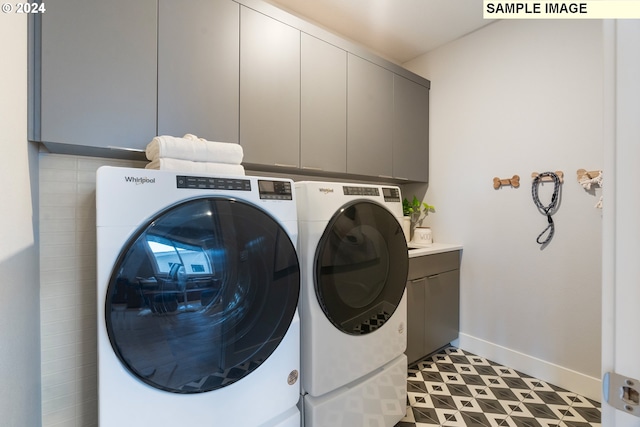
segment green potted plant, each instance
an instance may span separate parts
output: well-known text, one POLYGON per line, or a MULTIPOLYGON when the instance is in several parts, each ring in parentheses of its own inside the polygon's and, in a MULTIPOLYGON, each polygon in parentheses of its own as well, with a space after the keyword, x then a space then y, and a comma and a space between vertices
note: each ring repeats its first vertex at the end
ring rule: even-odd
POLYGON ((406 198, 403 199, 403 214, 406 216, 411 216, 416 215, 420 216, 423 212, 425 215, 429 212, 435 212, 435 207, 426 203, 427 202, 422 202, 414 195, 411 202, 406 198))
POLYGON ((403 227, 408 243, 411 239, 411 235, 413 230, 417 225, 422 223, 422 222, 429 212, 435 212, 435 207, 426 203, 421 201, 414 195, 412 200, 410 201, 406 198, 403 199, 403 210, 404 220, 403 227))

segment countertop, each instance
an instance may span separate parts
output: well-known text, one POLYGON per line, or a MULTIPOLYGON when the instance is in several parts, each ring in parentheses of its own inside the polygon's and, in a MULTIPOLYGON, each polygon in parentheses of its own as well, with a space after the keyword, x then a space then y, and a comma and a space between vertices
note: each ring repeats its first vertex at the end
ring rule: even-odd
POLYGON ((421 248, 412 247, 409 243, 408 246, 409 247, 408 254, 409 258, 428 255, 457 250, 462 250, 463 246, 459 244, 455 244, 437 243, 434 242, 431 246, 427 247, 419 247, 421 248))

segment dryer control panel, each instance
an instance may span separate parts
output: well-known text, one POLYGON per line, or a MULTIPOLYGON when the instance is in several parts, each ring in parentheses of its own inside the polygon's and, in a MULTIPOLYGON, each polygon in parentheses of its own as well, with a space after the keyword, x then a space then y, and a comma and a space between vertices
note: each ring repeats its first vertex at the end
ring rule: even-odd
POLYGON ((189 176, 179 176, 176 177, 177 188, 198 189, 225 190, 247 191, 251 191, 251 185, 250 180, 244 179, 207 177, 189 176))
POLYGON ((367 196, 379 196, 379 189, 376 187, 369 187, 347 186, 343 186, 344 195, 367 196))
POLYGON ((260 199, 283 200, 292 200, 292 187, 290 181, 264 180, 258 180, 258 186, 260 199))
POLYGON ((400 190, 396 187, 385 187, 357 186, 343 186, 343 191, 344 195, 351 196, 380 196, 380 190, 381 190, 385 202, 400 202, 400 190))
POLYGON ((385 202, 400 202, 400 193, 398 188, 390 187, 382 187, 382 190, 385 202))

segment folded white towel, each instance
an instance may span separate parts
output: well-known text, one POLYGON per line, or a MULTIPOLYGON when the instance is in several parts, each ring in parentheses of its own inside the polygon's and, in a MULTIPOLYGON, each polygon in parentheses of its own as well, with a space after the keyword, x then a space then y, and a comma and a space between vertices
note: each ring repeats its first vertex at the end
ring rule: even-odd
POLYGON ((197 137, 196 135, 190 134, 186 134, 182 137, 185 139, 193 140, 206 141, 206 139, 197 137))
POLYGON ((245 171, 243 166, 239 165, 224 163, 202 162, 196 162, 187 160, 168 158, 161 158, 152 161, 145 166, 146 169, 173 170, 172 171, 192 172, 225 175, 245 175, 245 171))
POLYGON ((170 136, 156 136, 146 147, 146 158, 151 161, 163 158, 169 158, 202 162, 206 162, 225 163, 238 165, 242 163, 243 157, 243 148, 238 144, 232 143, 208 141, 190 134, 187 134, 182 138, 170 136))

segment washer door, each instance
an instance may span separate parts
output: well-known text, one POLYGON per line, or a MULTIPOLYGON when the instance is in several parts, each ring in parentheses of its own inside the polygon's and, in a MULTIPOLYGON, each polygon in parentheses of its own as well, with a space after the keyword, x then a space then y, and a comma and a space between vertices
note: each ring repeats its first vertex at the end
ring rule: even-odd
POLYGON ((315 257, 315 289, 319 303, 327 317, 338 329, 348 334, 360 335, 372 332, 384 324, 393 314, 401 300, 406 284, 408 269, 408 261, 406 239, 398 221, 388 210, 376 203, 365 201, 355 201, 340 208, 330 221, 319 242, 315 257))
POLYGON ((105 309, 107 332, 115 353, 127 369, 140 380, 156 388, 175 393, 196 393, 214 390, 238 381, 262 364, 274 351, 288 330, 296 310, 300 286, 299 266, 294 246, 286 232, 273 218, 253 205, 232 199, 210 197, 189 200, 162 211, 136 232, 123 249, 115 265, 107 290, 105 309))

